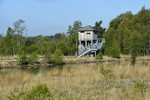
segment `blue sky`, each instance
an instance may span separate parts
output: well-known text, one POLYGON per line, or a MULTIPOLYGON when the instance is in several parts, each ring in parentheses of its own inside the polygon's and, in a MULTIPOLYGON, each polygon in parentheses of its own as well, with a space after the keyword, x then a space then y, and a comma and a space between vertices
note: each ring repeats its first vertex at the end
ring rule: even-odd
POLYGON ((94 22, 102 20, 103 22, 102 27, 108 28, 109 26, 109 22, 116 17, 116 16, 126 12, 126 11, 130 11, 134 14, 136 14, 144 5, 148 10, 150 7, 150 1, 148 0, 0 0, 0 34, 2 33, 6 33, 8 27, 12 27, 13 28, 12 24, 19 19, 23 19, 24 20, 28 30, 27 33, 28 36, 45 35, 52 35, 56 33, 63 32, 67 33, 68 26, 73 24, 74 21, 79 20, 82 22, 83 26, 88 25, 94 26, 94 22))

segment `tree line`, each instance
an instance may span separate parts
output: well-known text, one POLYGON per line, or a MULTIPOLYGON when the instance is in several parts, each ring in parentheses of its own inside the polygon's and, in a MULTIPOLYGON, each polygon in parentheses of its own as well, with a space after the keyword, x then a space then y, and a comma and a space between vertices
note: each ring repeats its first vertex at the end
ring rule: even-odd
POLYGON ((138 56, 150 55, 150 9, 145 9, 145 7, 142 7, 142 8, 138 13, 134 15, 130 12, 123 13, 121 14, 111 21, 108 30, 104 33, 103 37, 106 39, 106 43, 104 49, 105 49, 104 54, 107 55, 113 56, 115 53, 115 56, 119 56, 120 55, 116 55, 120 53, 125 54, 129 54, 134 58, 136 58, 138 56))
MULTIPOLYGON (((55 35, 45 36, 40 35, 31 37, 32 36, 26 36, 26 32, 27 30, 25 25, 25 21, 24 21, 20 19, 13 24, 13 28, 9 27, 5 36, 1 35, 0 36, 0 55, 17 55, 23 52, 27 53, 25 54, 30 54, 34 52, 35 52, 38 54, 45 55, 49 55, 54 53, 57 49, 61 50, 62 54, 65 55, 75 55, 75 51, 76 53, 78 50, 77 46, 78 44, 78 29, 82 27, 82 22, 80 21, 74 21, 73 25, 69 25, 67 33, 56 33, 55 35)), ((104 33, 105 29, 105 28, 100 27, 102 21, 98 22, 96 22, 95 28, 98 29, 99 29, 99 38, 102 34, 102 30, 104 33)))
MULTIPOLYGON (((105 38, 106 42, 102 50, 104 55, 106 55, 119 58, 121 53, 122 54, 130 54, 134 59, 138 56, 149 55, 150 53, 150 9, 145 9, 145 7, 144 7, 136 14, 135 15, 130 12, 123 13, 118 16, 111 21, 108 29, 101 27, 102 21, 95 22, 95 25, 90 27, 96 30, 97 30, 97 34, 100 39, 102 37, 105 38)), ((76 54, 74 53, 78 51, 77 44, 78 46, 78 29, 82 27, 82 22, 80 21, 74 21, 73 25, 69 25, 67 33, 56 33, 55 35, 45 36, 40 35, 31 37, 30 36, 26 36, 27 32, 27 27, 26 29, 25 21, 20 19, 13 24, 13 28, 9 27, 5 36, 1 35, 0 36, 0 55, 18 55, 22 53, 23 52, 27 54, 31 54, 36 52, 38 54, 45 55, 47 58, 50 55, 54 54, 55 51, 59 51, 64 55, 74 55, 76 54)))

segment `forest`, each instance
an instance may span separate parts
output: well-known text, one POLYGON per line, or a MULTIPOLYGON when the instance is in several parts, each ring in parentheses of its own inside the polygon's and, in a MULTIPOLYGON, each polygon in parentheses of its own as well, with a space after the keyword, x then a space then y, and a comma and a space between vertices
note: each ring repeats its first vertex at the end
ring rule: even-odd
MULTIPOLYGON (((97 30, 98 37, 101 38, 105 38, 106 42, 104 46, 102 51, 103 55, 111 56, 112 57, 119 58, 121 54, 125 54, 130 55, 134 58, 138 57, 136 56, 141 56, 150 55, 150 9, 145 9, 145 7, 142 7, 140 11, 136 14, 132 14, 132 12, 128 12, 120 14, 109 23, 109 27, 107 29, 101 26, 102 22, 101 20, 96 22, 95 21, 95 26, 90 26, 94 29, 97 30)), ((42 55, 49 56, 55 52, 56 51, 66 56, 74 56, 76 51, 78 51, 77 46, 78 36, 77 31, 78 33, 78 29, 82 27, 82 22, 80 21, 74 21, 73 25, 69 25, 68 30, 66 33, 56 33, 55 35, 45 36, 40 35, 36 36, 28 36, 30 35, 29 33, 27 37, 27 27, 24 20, 20 19, 19 20, 13 23, 13 27, 8 27, 8 29, 6 35, 0 34, 0 55, 4 56, 13 55, 18 55, 23 53, 29 55, 33 53, 39 54, 42 55)))

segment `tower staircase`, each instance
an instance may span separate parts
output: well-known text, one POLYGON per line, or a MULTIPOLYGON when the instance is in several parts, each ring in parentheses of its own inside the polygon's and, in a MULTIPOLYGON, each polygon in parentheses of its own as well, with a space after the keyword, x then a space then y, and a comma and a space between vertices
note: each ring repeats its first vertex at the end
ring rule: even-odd
POLYGON ((96 43, 88 45, 88 46, 83 48, 78 51, 77 56, 77 57, 81 57, 88 54, 92 51, 96 51, 101 50, 103 45, 104 45, 105 41, 105 39, 103 38, 101 38, 97 40, 96 43))

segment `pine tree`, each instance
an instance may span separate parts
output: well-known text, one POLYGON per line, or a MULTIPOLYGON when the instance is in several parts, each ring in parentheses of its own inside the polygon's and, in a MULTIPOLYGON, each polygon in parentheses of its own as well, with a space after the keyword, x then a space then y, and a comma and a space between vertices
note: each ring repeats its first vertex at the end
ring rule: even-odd
POLYGON ((123 53, 125 54, 129 54, 130 53, 131 45, 131 37, 132 33, 131 30, 130 30, 127 28, 126 27, 124 33, 123 46, 123 53))
POLYGON ((115 34, 115 30, 113 28, 109 28, 106 33, 104 33, 105 42, 104 49, 104 54, 110 56, 112 55, 111 52, 112 47, 114 39, 115 39, 116 35, 115 34))
POLYGON ((142 39, 140 35, 135 31, 134 30, 132 37, 131 41, 132 39, 131 44, 132 42, 131 49, 131 53, 130 53, 132 57, 133 60, 135 60, 137 56, 141 54, 142 49, 142 45, 141 41, 142 39))
POLYGON ((111 49, 111 54, 113 58, 120 58, 120 52, 121 54, 120 49, 118 42, 114 39, 111 49))

